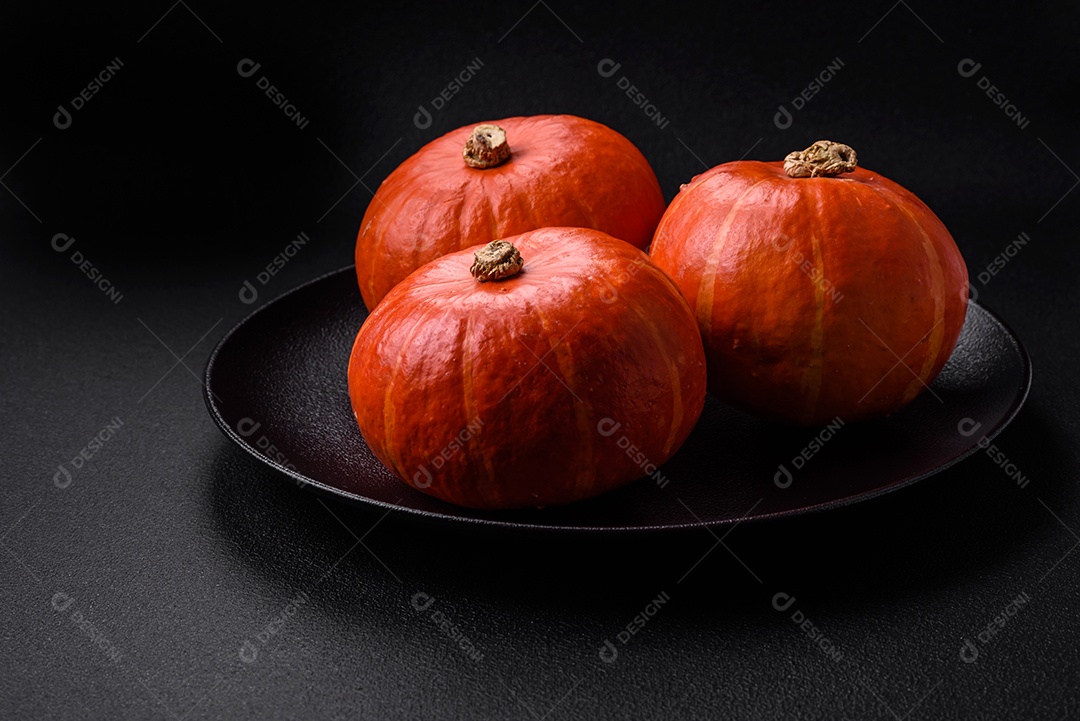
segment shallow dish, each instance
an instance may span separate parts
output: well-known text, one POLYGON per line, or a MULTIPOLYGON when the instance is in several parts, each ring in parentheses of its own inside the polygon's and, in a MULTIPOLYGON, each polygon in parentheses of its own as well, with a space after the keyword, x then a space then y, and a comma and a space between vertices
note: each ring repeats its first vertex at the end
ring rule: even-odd
POLYGON ((681 450, 652 476, 597 498, 558 508, 503 512, 477 511, 447 504, 405 485, 380 464, 365 444, 353 416, 346 385, 346 368, 353 340, 367 314, 357 289, 354 270, 351 266, 312 281, 259 308, 225 335, 209 358, 205 375, 205 396, 210 414, 229 439, 270 467, 304 487, 348 502, 455 523, 565 531, 605 532, 717 526, 823 510, 865 500, 927 478, 973 453, 1010 423, 1025 400, 1031 381, 1030 359, 1016 335, 991 312, 972 302, 955 352, 928 391, 891 418, 860 424, 835 423, 822 429, 791 428, 756 419, 709 398, 699 422, 681 450))

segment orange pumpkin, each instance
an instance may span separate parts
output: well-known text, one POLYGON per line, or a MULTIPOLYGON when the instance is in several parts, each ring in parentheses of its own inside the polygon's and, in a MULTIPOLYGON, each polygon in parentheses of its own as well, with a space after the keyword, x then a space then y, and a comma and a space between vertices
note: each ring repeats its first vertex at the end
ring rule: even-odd
POLYGON ((888 415, 916 398, 933 380, 953 351, 966 315, 968 270, 952 237, 937 216, 911 192, 876 173, 858 167, 855 152, 849 146, 821 141, 781 162, 728 162, 704 173, 682 188, 661 220, 650 251, 655 263, 671 275, 695 312, 706 345, 710 392, 735 405, 771 418, 816 426, 836 418, 855 420, 888 415))
POLYGON ((638 249, 599 231, 578 228, 545 228, 437 258, 396 286, 367 318, 356 337, 348 368, 348 388, 359 428, 371 451, 397 476, 419 490, 454 504, 485 509, 551 506, 594 496, 656 471, 683 443, 702 411, 706 389, 704 353, 694 316, 672 281, 638 249))
POLYGON ((656 177, 647 160, 628 139, 600 123, 567 114, 508 118, 489 124, 459 128, 429 143, 394 170, 378 188, 362 220, 354 253, 360 290, 367 308, 374 308, 387 292, 415 269, 443 254, 545 226, 573 226, 599 229, 642 249, 646 248, 666 205, 656 177))

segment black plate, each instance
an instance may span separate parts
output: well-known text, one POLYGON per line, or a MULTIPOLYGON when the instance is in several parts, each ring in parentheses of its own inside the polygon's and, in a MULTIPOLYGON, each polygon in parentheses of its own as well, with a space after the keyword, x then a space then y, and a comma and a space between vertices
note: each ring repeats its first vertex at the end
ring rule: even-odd
POLYGON ((223 338, 208 361, 205 377, 206 400, 212 417, 231 440, 266 464, 306 487, 350 502, 432 518, 475 524, 569 531, 645 530, 733 524, 740 521, 786 516, 845 505, 897 489, 941 471, 977 450, 980 441, 994 437, 1012 420, 1026 398, 1031 379, 1030 359, 1016 335, 989 311, 971 302, 958 347, 930 390, 890 419, 816 430, 779 426, 736 411, 709 397, 700 421, 681 450, 659 471, 666 482, 645 478, 601 497, 560 508, 488 513, 456 507, 420 493, 397 479, 373 456, 361 437, 347 395, 346 368, 353 340, 366 315, 351 266, 303 285, 252 313, 223 338))

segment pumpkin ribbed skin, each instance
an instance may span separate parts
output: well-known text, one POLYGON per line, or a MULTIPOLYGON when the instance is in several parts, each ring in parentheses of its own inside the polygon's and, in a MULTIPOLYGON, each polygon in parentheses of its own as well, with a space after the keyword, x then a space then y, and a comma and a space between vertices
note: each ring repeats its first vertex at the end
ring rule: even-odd
POLYGON ((646 248, 666 205, 655 174, 646 159, 627 138, 600 123, 569 115, 537 115, 492 121, 505 130, 512 156, 503 164, 483 170, 466 166, 461 151, 474 126, 461 127, 429 143, 394 170, 379 187, 361 222, 355 253, 359 287, 367 308, 374 308, 387 292, 416 268, 446 253, 546 226, 572 226, 599 229, 642 249, 646 248))
POLYGON ((365 321, 357 336, 348 367, 349 393, 362 435, 379 460, 408 484, 450 503, 485 509, 551 506, 594 496, 650 473, 680 448, 702 411, 706 389, 704 353, 694 316, 672 281, 639 250, 599 231, 577 228, 546 228, 505 239, 518 248, 526 263, 519 276, 479 284, 470 274, 474 248, 445 255, 427 264, 393 289, 365 321), (631 443, 642 455, 632 458, 626 452, 631 443))
POLYGON ((710 391, 736 406, 771 418, 808 425, 822 425, 836 417, 856 420, 891 414, 915 398, 936 376, 952 352, 964 322, 968 294, 966 265, 951 235, 934 213, 909 190, 862 167, 835 177, 788 178, 780 162, 739 161, 718 166, 697 177, 678 194, 660 222, 650 251, 655 263, 671 275, 696 313, 707 352, 710 391))

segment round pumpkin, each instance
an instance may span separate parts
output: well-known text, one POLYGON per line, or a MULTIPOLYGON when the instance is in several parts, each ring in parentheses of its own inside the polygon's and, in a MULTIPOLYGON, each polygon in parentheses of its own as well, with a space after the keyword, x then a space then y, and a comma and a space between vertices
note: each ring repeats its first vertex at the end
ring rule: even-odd
POLYGON ((702 411, 706 390, 704 352, 694 315, 673 283, 643 252, 598 230, 575 228, 545 228, 440 257, 411 274, 372 311, 358 332, 349 362, 348 388, 359 428, 370 449, 387 468, 411 486, 450 503, 481 509, 540 507, 564 504, 599 494, 655 472, 682 445, 702 411))
POLYGON ((776 420, 820 426, 834 419, 857 420, 892 414, 919 395, 941 370, 957 342, 966 314, 968 277, 965 263, 950 233, 932 211, 911 192, 878 174, 858 166, 855 152, 848 146, 821 140, 805 151, 792 153, 782 162, 739 161, 722 164, 696 177, 680 191, 661 220, 650 250, 653 260, 675 280, 695 312, 707 353, 710 391, 731 404, 776 420))
POLYGON ((456 129, 427 144, 393 171, 378 188, 362 220, 354 253, 360 290, 367 308, 374 308, 387 292, 415 269, 437 257, 467 247, 546 226, 577 226, 601 230, 645 250, 666 205, 655 174, 646 159, 626 137, 597 122, 568 115, 542 115, 512 118, 456 129))

